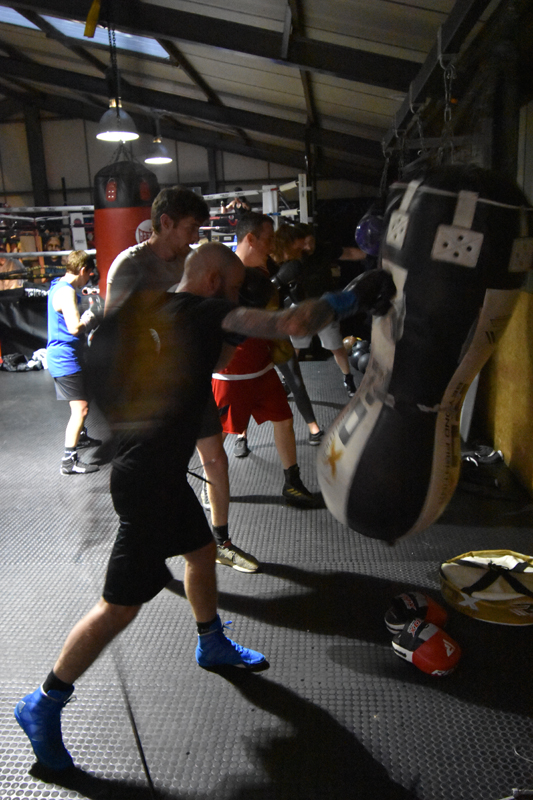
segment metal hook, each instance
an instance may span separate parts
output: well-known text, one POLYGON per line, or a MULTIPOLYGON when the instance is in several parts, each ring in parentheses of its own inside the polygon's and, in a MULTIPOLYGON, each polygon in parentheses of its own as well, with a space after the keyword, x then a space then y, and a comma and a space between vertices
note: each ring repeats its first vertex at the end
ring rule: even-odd
POLYGON ((437 33, 438 60, 438 61, 440 65, 444 70, 444 67, 442 57, 442 26, 439 26, 437 33))
POLYGON ((453 63, 456 58, 456 54, 444 54, 442 51, 442 26, 439 26, 437 33, 438 60, 439 64, 444 71, 447 69, 447 64, 453 67, 453 63))

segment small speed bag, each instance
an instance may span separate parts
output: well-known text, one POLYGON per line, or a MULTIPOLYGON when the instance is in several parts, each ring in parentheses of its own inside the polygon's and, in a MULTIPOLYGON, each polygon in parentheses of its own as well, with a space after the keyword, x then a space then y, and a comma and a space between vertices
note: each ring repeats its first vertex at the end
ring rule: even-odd
POLYGON ((358 391, 329 429, 319 450, 317 468, 320 487, 329 510, 339 520, 364 536, 393 542, 400 537, 423 530, 437 519, 449 501, 457 484, 461 464, 459 426, 461 409, 468 387, 491 354, 506 325, 533 257, 533 213, 521 191, 506 179, 476 167, 454 166, 436 168, 417 180, 391 185, 381 247, 381 267, 391 273, 398 291, 387 315, 373 319, 371 357, 358 391))

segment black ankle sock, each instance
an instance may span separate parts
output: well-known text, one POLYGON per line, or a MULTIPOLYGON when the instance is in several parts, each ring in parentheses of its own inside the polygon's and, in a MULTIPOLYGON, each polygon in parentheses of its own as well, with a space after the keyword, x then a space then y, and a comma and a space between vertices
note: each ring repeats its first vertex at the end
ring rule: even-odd
POLYGON ((212 531, 217 545, 223 545, 229 541, 228 524, 224 525, 218 526, 213 526, 212 531))
POLYGON ((216 621, 218 615, 209 622, 197 623, 197 630, 199 635, 201 635, 207 633, 211 627, 216 621))
POLYGON ((76 448, 75 447, 73 448, 65 448, 63 458, 67 459, 72 457, 76 452, 76 448))
POLYGON ((65 683, 57 677, 53 671, 51 671, 45 680, 43 684, 43 690, 46 694, 51 690, 66 692, 70 691, 74 688, 72 684, 65 683))

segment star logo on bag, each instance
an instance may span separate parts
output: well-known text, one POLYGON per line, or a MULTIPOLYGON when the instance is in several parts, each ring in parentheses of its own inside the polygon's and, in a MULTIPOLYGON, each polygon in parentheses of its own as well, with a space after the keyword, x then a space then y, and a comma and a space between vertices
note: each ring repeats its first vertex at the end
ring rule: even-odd
POLYGON ((461 591, 461 595, 463 599, 458 605, 468 607, 474 610, 478 611, 477 603, 476 599, 462 592, 461 591))
POLYGON ((334 442, 332 442, 329 453, 326 460, 330 466, 333 478, 337 477, 336 476, 336 462, 341 458, 343 454, 343 450, 336 451, 335 448, 334 442))

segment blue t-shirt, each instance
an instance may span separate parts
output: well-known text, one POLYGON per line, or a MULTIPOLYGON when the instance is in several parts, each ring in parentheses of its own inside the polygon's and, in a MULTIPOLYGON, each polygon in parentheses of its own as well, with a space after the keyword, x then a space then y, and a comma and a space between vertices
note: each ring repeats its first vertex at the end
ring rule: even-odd
MULTIPOLYGON (((70 284, 62 278, 57 278, 52 281, 48 296, 48 331, 47 354, 47 364, 50 374, 55 378, 70 375, 81 371, 81 354, 83 343, 81 338, 70 333, 67 328, 63 314, 55 310, 53 303, 55 292, 70 284)), ((79 305, 79 298, 76 294, 76 300, 79 305)))

